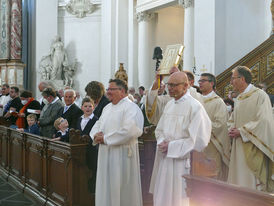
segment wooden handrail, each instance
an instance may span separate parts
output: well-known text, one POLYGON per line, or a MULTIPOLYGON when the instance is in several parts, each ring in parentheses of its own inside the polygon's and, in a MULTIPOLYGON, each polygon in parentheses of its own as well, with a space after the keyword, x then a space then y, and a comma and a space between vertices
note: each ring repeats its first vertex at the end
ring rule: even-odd
POLYGON ((274 95, 274 80, 273 82, 274 76, 274 35, 272 34, 268 39, 234 64, 223 72, 217 76, 217 90, 219 94, 223 97, 227 97, 230 90, 232 90, 232 86, 230 85, 230 81, 232 69, 239 65, 246 66, 250 68, 252 72, 253 78, 252 83, 255 84, 262 82, 266 83, 267 87, 267 92, 274 95))

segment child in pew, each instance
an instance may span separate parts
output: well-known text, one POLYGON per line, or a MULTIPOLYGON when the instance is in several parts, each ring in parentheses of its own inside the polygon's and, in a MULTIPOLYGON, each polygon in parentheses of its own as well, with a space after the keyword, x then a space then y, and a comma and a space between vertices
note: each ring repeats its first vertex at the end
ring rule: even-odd
POLYGON ((27 117, 27 121, 28 125, 27 129, 19 128, 21 129, 17 128, 17 130, 24 132, 31 133, 31 134, 40 135, 40 129, 37 123, 37 116, 34 114, 29 114, 27 117))
POLYGON ((67 120, 61 117, 57 119, 56 119, 54 123, 54 127, 56 128, 57 132, 55 135, 55 138, 51 139, 54 141, 58 141, 69 142, 69 125, 67 120))
MULTIPOLYGON (((84 113, 79 119, 77 125, 77 129, 81 130, 81 135, 89 135, 92 128, 98 119, 98 117, 93 114, 94 106, 94 102, 91 98, 87 97, 85 97, 82 102, 82 104, 81 108, 84 113)), ((92 172, 92 176, 88 180, 88 188, 90 192, 94 194, 95 192, 95 188, 96 176, 97 168, 98 150, 98 146, 94 146, 92 143, 92 139, 90 137, 89 145, 88 143, 86 154, 86 162, 88 167, 92 172)))

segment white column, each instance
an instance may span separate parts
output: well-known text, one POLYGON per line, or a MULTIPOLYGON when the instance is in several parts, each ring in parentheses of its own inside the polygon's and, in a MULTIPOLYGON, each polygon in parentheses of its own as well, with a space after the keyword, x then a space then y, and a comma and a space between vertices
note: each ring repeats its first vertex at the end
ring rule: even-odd
POLYGON ((151 78, 153 74, 152 59, 153 50, 152 47, 153 29, 153 23, 155 23, 151 20, 154 19, 155 15, 144 12, 141 12, 137 14, 137 19, 139 23, 138 26, 138 82, 139 82, 138 86, 143 86, 147 89, 151 84, 151 78))
POLYGON ((183 57, 184 62, 183 69, 184 70, 186 70, 193 71, 194 63, 194 4, 193 0, 179 0, 179 4, 185 9, 184 26, 184 45, 185 47, 183 57))
POLYGON ((128 9, 129 9, 128 17, 129 21, 128 34, 128 71, 128 87, 132 86, 137 87, 138 85, 138 78, 136 78, 138 75, 138 49, 138 23, 136 19, 135 9, 136 7, 136 1, 129 1, 128 9))

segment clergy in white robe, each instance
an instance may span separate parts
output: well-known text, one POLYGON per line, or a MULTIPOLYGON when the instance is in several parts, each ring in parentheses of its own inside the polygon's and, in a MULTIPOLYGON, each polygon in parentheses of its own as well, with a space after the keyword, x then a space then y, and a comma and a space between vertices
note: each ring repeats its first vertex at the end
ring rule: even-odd
POLYGON ((231 145, 231 141, 228 135, 227 120, 228 122, 228 114, 226 105, 222 99, 213 91, 216 85, 216 80, 215 76, 209 73, 202 73, 199 82, 200 89, 202 93, 203 97, 204 107, 211 120, 212 124, 212 129, 211 136, 209 144, 204 151, 207 159, 206 161, 214 161, 216 168, 215 173, 211 177, 221 180, 226 181, 228 172, 231 145))
MULTIPOLYGON (((148 92, 146 96, 146 103, 145 107, 146 111, 146 115, 151 124, 157 125, 160 118, 163 112, 165 105, 173 98, 169 96, 171 95, 158 95, 158 89, 159 91, 158 84, 158 78, 160 77, 156 73, 156 77, 154 82, 151 88, 148 92)), ((190 85, 189 84, 188 90, 189 88, 190 95, 196 99, 201 103, 203 104, 202 101, 202 95, 196 91, 196 89, 190 85)), ((172 73, 177 72, 180 70, 176 67, 172 67, 169 74, 174 74, 172 73)), ((192 86, 194 83, 194 78, 191 82, 192 86)), ((188 80, 190 80, 189 78, 188 76, 188 80)))
POLYGON ((155 131, 155 135, 157 140, 157 147, 153 171, 151 182, 150 191, 153 195, 154 206, 187 206, 189 203, 185 192, 186 186, 185 181, 181 175, 190 174, 190 152, 193 150, 201 151, 207 146, 210 140, 211 128, 211 122, 205 110, 200 102, 199 102, 191 96, 188 90, 188 82, 186 74, 182 72, 176 72, 171 75, 167 83, 170 96, 174 98, 168 102, 165 108, 155 131))
POLYGON ((251 83, 252 77, 251 72, 246 66, 238 66, 233 71, 231 79, 231 83, 234 91, 236 91, 240 93, 235 102, 234 111, 231 116, 229 122, 229 136, 233 139, 228 178, 228 182, 253 189, 261 190, 273 193, 274 191, 274 163, 273 165, 274 157, 274 122, 272 114, 272 110, 270 100, 267 94, 259 88, 254 87, 251 83))
POLYGON ((99 144, 96 187, 95 196, 96 206, 142 206, 142 198, 140 172, 138 142, 137 138, 142 135, 144 122, 143 115, 138 106, 127 97, 127 85, 121 80, 116 79, 110 80, 107 92, 108 97, 111 102, 104 108, 101 116, 92 129, 90 135, 95 144, 99 144))

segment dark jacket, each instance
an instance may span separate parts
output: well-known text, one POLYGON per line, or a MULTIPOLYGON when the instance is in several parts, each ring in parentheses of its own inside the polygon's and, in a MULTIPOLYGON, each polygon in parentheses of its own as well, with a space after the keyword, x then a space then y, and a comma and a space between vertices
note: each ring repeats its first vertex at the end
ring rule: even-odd
POLYGON ((60 141, 67 142, 69 142, 69 128, 63 136, 62 134, 59 130, 56 134, 55 137, 56 138, 60 137, 60 141))
MULTIPOLYGON (((25 111, 24 110, 25 116, 25 122, 26 128, 28 124, 27 123, 27 116, 30 114, 32 114, 28 112, 28 109, 36 110, 40 110, 40 104, 37 100, 33 100, 27 107, 25 111)), ((41 114, 35 114, 37 118, 37 120, 39 119, 40 115, 41 114)))
POLYGON ((97 116, 99 119, 101 115, 104 107, 109 103, 110 103, 110 102, 106 96, 104 95, 103 95, 100 101, 96 107, 93 112, 95 116, 97 116))
MULTIPOLYGON (((92 176, 88 181, 88 189, 91 193, 95 193, 96 177, 97 169, 98 151, 98 147, 93 145, 92 142, 93 142, 91 137, 87 147, 86 154, 86 162, 89 169, 92 170, 92 176)), ((85 126, 84 130, 81 129, 81 125, 82 117, 79 118, 77 125, 77 130, 78 128, 81 132, 81 135, 89 135, 92 128, 98 119, 98 118, 95 114, 94 117, 88 121, 87 125, 85 126)))
MULTIPOLYGON (((12 107, 16 109, 16 113, 17 111, 18 113, 23 106, 21 102, 21 99, 19 97, 15 97, 17 98, 12 99, 9 106, 8 110, 12 107)), ((15 115, 12 115, 6 119, 9 121, 10 121, 10 123, 14 125, 15 124, 17 119, 17 115, 13 116, 15 115)))
POLYGON ((24 132, 31 133, 31 134, 40 135, 40 129, 38 125, 39 124, 36 124, 32 125, 33 126, 26 128, 28 129, 24 129, 24 132))
POLYGON ((73 128, 76 129, 77 127, 77 122, 79 118, 83 115, 83 112, 74 102, 64 114, 64 110, 63 110, 61 115, 60 116, 67 120, 69 125, 69 128, 73 128))

